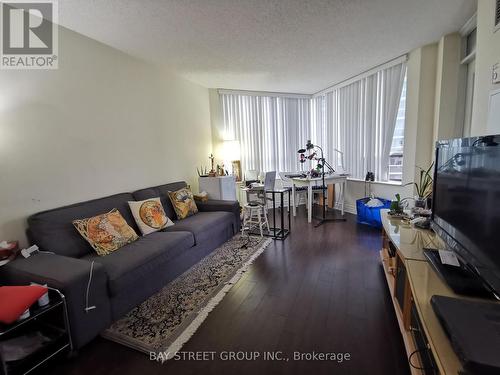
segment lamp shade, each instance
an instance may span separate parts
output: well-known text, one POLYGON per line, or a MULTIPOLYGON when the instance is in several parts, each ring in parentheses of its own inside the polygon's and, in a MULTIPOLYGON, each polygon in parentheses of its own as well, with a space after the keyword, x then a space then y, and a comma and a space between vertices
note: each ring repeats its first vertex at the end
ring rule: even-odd
POLYGON ((229 161, 238 160, 240 159, 240 145, 239 141, 233 140, 228 140, 223 142, 222 149, 222 156, 223 160, 229 161))

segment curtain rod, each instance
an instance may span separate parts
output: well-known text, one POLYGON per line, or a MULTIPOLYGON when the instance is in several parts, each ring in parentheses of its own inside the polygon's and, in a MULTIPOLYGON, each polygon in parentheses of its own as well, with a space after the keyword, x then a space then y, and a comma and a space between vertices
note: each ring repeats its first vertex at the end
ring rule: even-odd
POLYGON ((371 75, 381 70, 389 68, 396 65, 408 61, 408 55, 406 54, 376 66, 363 72, 346 79, 328 87, 313 94, 312 93, 312 97, 320 96, 327 93, 348 85, 356 81, 371 75))
POLYGON ((261 91, 241 90, 221 89, 217 89, 218 93, 221 94, 245 95, 250 96, 261 96, 278 97, 295 98, 308 99, 313 98, 311 94, 286 93, 282 92, 273 92, 261 91))

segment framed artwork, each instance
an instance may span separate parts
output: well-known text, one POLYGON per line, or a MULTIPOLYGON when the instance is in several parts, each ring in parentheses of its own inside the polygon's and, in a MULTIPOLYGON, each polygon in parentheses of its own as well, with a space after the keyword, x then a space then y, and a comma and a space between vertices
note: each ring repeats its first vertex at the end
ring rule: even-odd
POLYGON ((234 160, 236 161, 232 161, 232 174, 236 177, 236 181, 238 182, 242 181, 241 167, 241 163, 240 160, 234 160))

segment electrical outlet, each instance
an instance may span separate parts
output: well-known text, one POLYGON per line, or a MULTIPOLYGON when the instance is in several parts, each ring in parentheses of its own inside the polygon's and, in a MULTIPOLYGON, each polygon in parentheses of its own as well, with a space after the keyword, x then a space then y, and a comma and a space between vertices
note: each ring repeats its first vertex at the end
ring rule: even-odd
POLYGON ((493 84, 497 84, 500 83, 500 63, 496 63, 492 68, 492 82, 493 84))

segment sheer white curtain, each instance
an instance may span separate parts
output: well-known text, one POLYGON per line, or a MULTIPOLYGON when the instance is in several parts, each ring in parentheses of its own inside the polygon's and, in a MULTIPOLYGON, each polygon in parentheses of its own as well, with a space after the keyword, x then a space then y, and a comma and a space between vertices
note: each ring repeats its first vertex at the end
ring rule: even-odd
POLYGON ((333 150, 337 149, 344 152, 344 162, 346 170, 355 178, 363 179, 368 171, 374 172, 376 181, 387 181, 390 150, 406 71, 406 63, 402 62, 388 68, 380 70, 359 80, 355 80, 344 86, 338 87, 314 97, 311 102, 311 123, 313 139, 313 143, 323 144, 326 158, 336 164, 340 165, 338 153, 333 150))
POLYGON ((344 167, 352 177, 363 179, 368 171, 374 172, 377 181, 388 181, 389 156, 406 70, 406 62, 401 58, 378 69, 350 80, 345 84, 334 87, 312 97, 252 95, 223 91, 219 93, 222 107, 225 132, 228 137, 240 142, 242 167, 244 171, 253 169, 261 171, 295 171, 311 167, 310 162, 302 166, 298 161, 297 150, 304 147, 307 140, 311 139, 313 143, 322 146, 327 160, 334 166, 340 166, 340 156, 334 149, 344 152, 344 167))
POLYGON ((240 141, 241 162, 243 170, 275 171, 292 171, 299 170, 301 166, 298 160, 297 150, 304 147, 310 136, 310 102, 309 98, 279 97, 220 93, 225 133, 229 138, 240 141))

